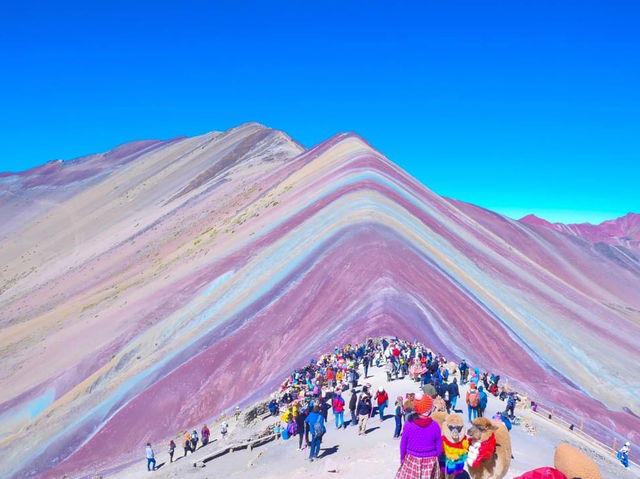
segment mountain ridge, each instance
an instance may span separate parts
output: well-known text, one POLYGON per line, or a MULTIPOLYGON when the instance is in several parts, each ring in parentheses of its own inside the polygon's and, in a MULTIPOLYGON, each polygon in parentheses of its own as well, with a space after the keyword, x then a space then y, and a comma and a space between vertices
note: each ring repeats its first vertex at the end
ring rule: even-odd
POLYGON ((630 364, 639 359, 635 341, 640 335, 634 310, 639 311, 640 263, 607 246, 598 249, 543 228, 526 225, 472 205, 438 196, 355 134, 340 134, 304 152, 290 145, 281 158, 262 162, 271 149, 248 148, 261 156, 234 164, 219 175, 210 175, 173 201, 165 201, 217 162, 221 162, 250 135, 243 129, 226 138, 177 142, 138 158, 131 166, 55 206, 38 219, 42 225, 18 224, 0 244, 0 255, 15 278, 0 295, 5 318, 1 321, 0 354, 6 369, 0 377, 0 437, 0 471, 5 475, 40 473, 47 477, 106 467, 146 441, 162 438, 233 407, 260 398, 292 366, 331 345, 385 332, 423 339, 452 357, 464 357, 501 370, 516 384, 540 393, 540 399, 550 404, 561 403, 589 416, 584 428, 607 439, 640 431, 640 419, 624 410, 639 411, 634 386, 616 387, 617 378, 638 376, 630 364), (60 212, 74 209, 80 219, 75 232, 86 236, 76 245, 69 241, 75 231, 57 227, 60 212), (39 447, 18 456, 11 444, 25 444, 27 431, 38 431, 39 447), (28 404, 53 390, 43 412, 27 417, 28 404), (17 419, 11 424, 1 420, 7 412, 17 419), (614 377, 601 377, 602 368, 616 373, 614 377), (72 351, 61 346, 77 339, 72 351))

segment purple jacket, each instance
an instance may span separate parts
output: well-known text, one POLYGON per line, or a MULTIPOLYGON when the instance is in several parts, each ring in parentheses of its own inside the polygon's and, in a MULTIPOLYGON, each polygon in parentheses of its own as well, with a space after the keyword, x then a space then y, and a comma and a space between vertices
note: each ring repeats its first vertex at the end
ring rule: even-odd
POLYGON ((431 421, 427 427, 419 425, 423 420, 419 419, 417 422, 413 421, 407 421, 403 429, 400 445, 400 455, 401 463, 403 462, 405 455, 409 454, 415 457, 439 457, 442 452, 442 447, 441 430, 439 424, 435 421, 431 421))

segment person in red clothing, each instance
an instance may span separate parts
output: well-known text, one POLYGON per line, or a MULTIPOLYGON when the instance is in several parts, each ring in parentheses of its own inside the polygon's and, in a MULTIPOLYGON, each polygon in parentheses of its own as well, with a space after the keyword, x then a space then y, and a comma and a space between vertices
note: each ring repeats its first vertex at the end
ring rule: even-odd
POLYGON ((206 424, 204 424, 201 430, 202 446, 206 446, 208 444, 210 435, 210 431, 206 424))
POLYGON ((337 429, 344 428, 344 408, 345 402, 341 395, 341 390, 335 390, 333 401, 332 399, 332 407, 335 420, 335 425, 337 429))
POLYGON ((380 386, 376 394, 376 398, 378 406, 378 410, 381 423, 384 419, 384 410, 388 404, 388 395, 383 386, 380 386))

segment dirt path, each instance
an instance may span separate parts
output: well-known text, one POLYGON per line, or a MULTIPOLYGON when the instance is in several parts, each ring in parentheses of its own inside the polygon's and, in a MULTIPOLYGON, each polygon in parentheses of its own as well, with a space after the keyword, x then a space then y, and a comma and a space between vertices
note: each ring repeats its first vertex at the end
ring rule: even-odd
MULTIPOLYGON (((129 479, 152 476, 156 479, 190 477, 199 479, 232 478, 260 479, 301 478, 306 479, 336 477, 343 479, 356 479, 393 478, 399 465, 399 441, 393 438, 394 424, 391 407, 384 411, 388 418, 381 423, 377 417, 369 419, 367 436, 358 436, 356 427, 350 425, 345 429, 336 430, 332 413, 328 414, 327 430, 320 450, 320 459, 311 463, 307 459, 309 450, 297 451, 297 437, 289 440, 278 440, 250 451, 246 450, 237 451, 208 462, 205 467, 196 468, 192 465, 220 448, 220 442, 215 442, 171 464, 167 464, 168 454, 156 444, 156 453, 158 464, 165 463, 156 472, 147 472, 143 450, 140 462, 110 477, 129 479)), ((514 457, 507 479, 537 467, 553 465, 554 448, 564 440, 586 452, 600 465, 604 478, 630 479, 640 477, 640 471, 634 470, 626 471, 613 456, 607 456, 596 450, 571 432, 533 415, 530 411, 517 410, 518 415, 530 419, 536 430, 535 435, 530 435, 523 426, 513 426, 511 436, 514 457)), ((371 375, 367 380, 376 390, 379 385, 385 386, 392 404, 397 396, 419 391, 418 384, 408 379, 387 382, 384 368, 374 368, 369 371, 371 375)), ((270 418, 265 421, 258 420, 248 428, 236 428, 235 420, 227 420, 232 428, 226 442, 237 442, 264 428, 274 420, 270 418)), ((490 395, 485 416, 490 417, 496 412, 504 410, 505 403, 490 395)), ((461 387, 461 399, 458 407, 463 409, 466 423, 465 387, 461 387)), ((218 425, 211 427, 213 437, 218 436, 218 425)), ((344 398, 348 402, 351 392, 347 391, 344 398)), ((347 410, 345 420, 349 414, 347 410)))

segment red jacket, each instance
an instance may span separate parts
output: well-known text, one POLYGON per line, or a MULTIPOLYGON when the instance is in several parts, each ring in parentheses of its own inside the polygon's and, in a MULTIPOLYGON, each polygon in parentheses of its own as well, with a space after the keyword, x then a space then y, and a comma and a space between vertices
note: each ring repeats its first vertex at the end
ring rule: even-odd
POLYGON ((386 391, 382 392, 378 391, 376 394, 376 398, 379 406, 385 402, 388 401, 388 395, 386 391))
POLYGON ((344 411, 344 406, 345 402, 343 398, 338 396, 333 398, 332 405, 335 413, 339 413, 344 411))

